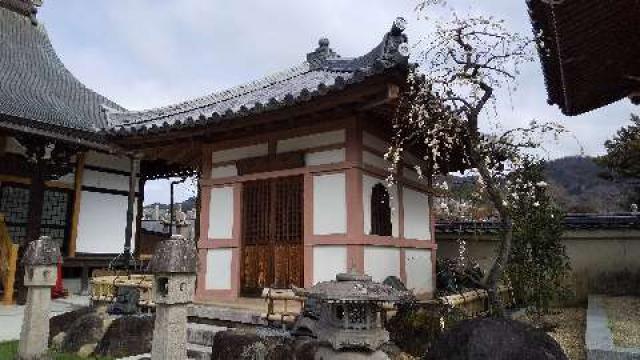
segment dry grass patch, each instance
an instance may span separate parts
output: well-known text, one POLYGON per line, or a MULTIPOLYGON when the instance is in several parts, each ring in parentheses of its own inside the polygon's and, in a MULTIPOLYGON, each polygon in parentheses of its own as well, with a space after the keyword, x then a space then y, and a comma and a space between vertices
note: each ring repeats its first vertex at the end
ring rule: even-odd
POLYGON ((625 347, 640 348, 640 298, 628 296, 622 296, 618 297, 607 297, 603 298, 604 303, 609 323, 613 336, 613 341, 616 346, 625 347))

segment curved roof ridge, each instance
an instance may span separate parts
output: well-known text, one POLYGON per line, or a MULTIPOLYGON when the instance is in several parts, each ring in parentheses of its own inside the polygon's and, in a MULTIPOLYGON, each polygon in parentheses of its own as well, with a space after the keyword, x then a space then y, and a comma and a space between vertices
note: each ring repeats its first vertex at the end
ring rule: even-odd
POLYGON ((184 126, 198 126, 252 114, 270 111, 321 96, 333 91, 339 91, 347 85, 360 82, 370 76, 389 70, 408 66, 408 40, 404 32, 406 21, 398 17, 380 43, 365 55, 351 58, 342 58, 330 48, 328 39, 320 39, 318 48, 307 54, 306 60, 300 64, 282 71, 221 91, 175 104, 146 110, 118 112, 109 112, 108 116, 114 125, 103 130, 114 135, 122 135, 151 132, 161 129, 176 128, 184 126))
POLYGON ((148 109, 135 111, 113 112, 109 114, 109 119, 119 120, 119 124, 125 124, 133 122, 138 124, 164 117, 176 115, 183 113, 192 112, 225 101, 245 95, 294 78, 310 71, 310 66, 307 61, 287 69, 276 72, 261 78, 202 96, 180 102, 176 104, 169 105, 148 109))
POLYGON ((64 64, 53 47, 45 27, 41 23, 34 24, 33 19, 0 6, 0 81, 3 85, 0 89, 0 114, 10 119, 21 119, 25 121, 62 130, 77 130, 94 132, 108 124, 103 110, 104 106, 122 111, 125 109, 111 100, 89 88, 74 76, 64 64))

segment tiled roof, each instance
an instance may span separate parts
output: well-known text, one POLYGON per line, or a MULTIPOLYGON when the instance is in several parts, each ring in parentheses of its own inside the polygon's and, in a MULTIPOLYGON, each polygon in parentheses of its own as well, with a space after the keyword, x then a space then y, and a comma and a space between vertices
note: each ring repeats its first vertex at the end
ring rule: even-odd
MULTIPOLYGON (((640 230, 640 213, 614 213, 612 214, 566 214, 564 221, 565 230, 618 230, 633 229, 640 230)), ((436 224, 436 233, 443 234, 497 234, 501 228, 501 224, 496 221, 451 221, 439 220, 436 224)))
POLYGON ((6 122, 12 122, 27 126, 91 134, 95 137, 96 129, 107 126, 107 119, 103 107, 125 111, 120 106, 86 87, 67 70, 55 52, 43 26, 35 22, 33 18, 0 6, 0 120, 0 126, 6 122))
POLYGON ((306 101, 363 80, 368 77, 399 66, 406 66, 408 62, 407 36, 403 34, 405 23, 404 19, 397 18, 390 32, 385 35, 382 43, 366 55, 355 58, 342 58, 330 49, 328 39, 321 39, 318 48, 313 52, 308 54, 306 61, 287 70, 244 85, 173 105, 144 111, 108 112, 108 119, 114 124, 108 131, 113 135, 125 135, 151 132, 169 128, 213 124, 251 114, 278 109, 289 105, 306 101))
POLYGON ((565 115, 578 115, 595 109, 625 98, 638 89, 637 79, 640 75, 640 28, 637 24, 640 17, 640 2, 631 0, 612 1, 592 0, 551 1, 546 0, 526 0, 532 22, 534 32, 538 38, 538 48, 548 94, 549 103, 558 105, 565 115))

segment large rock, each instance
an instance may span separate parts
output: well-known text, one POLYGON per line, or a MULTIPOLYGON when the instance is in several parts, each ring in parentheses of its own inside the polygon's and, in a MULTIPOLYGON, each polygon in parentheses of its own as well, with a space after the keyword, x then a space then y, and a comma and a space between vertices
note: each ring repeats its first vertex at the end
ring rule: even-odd
POLYGON ((105 319, 99 313, 89 313, 80 317, 69 326, 60 347, 60 351, 68 353, 75 353, 84 347, 83 352, 87 349, 86 345, 91 345, 92 347, 99 342, 105 332, 105 319))
POLYGON ((58 315, 51 318, 49 323, 50 325, 49 344, 53 344, 52 343, 53 338, 62 332, 66 332, 75 321, 81 317, 93 311, 91 307, 85 307, 58 315))
POLYGON ((146 315, 134 316, 127 316, 119 318, 113 321, 102 338, 99 342, 95 350, 96 355, 115 358, 132 356, 151 352, 151 348, 154 325, 154 317, 146 315))
POLYGON ((514 320, 487 318, 478 318, 470 320, 462 321, 444 333, 440 339, 436 342, 427 355, 426 359, 431 360, 511 360, 515 359, 522 360, 564 360, 568 359, 557 342, 544 332, 528 325, 514 320))
POLYGON ((241 330, 231 330, 219 332, 215 335, 212 350, 212 360, 260 359, 269 360, 295 360, 294 341, 291 337, 281 336, 275 333, 269 334, 267 330, 258 329, 255 331, 247 329, 241 330))

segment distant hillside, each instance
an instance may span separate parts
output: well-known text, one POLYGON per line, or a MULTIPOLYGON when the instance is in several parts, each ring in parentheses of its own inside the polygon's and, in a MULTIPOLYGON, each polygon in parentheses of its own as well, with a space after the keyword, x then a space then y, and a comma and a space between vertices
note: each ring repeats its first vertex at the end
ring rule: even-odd
MULTIPOLYGON (((623 212, 629 211, 633 198, 638 199, 638 195, 634 191, 634 187, 631 180, 612 177, 607 169, 599 165, 590 157, 566 157, 547 162, 545 173, 549 184, 551 193, 556 202, 567 212, 578 213, 600 213, 623 212)), ((460 198, 469 199, 476 180, 474 177, 447 176, 447 181, 450 185, 453 192, 460 198)))
POLYGON ((607 169, 599 165, 590 157, 566 157, 547 162, 546 172, 552 193, 557 202, 568 212, 610 212, 629 211, 630 199, 634 190, 630 180, 620 179, 612 179, 607 169))

